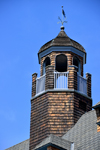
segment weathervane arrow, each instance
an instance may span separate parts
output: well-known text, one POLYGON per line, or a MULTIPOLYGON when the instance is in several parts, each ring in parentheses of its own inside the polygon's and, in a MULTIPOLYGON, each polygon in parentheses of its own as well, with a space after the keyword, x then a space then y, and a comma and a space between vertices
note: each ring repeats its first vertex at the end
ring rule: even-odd
POLYGON ((61 23, 63 27, 63 23, 67 23, 68 22, 64 20, 66 20, 66 16, 64 10, 63 9, 63 5, 62 8, 62 21, 61 19, 58 15, 58 19, 61 21, 57 23, 61 23), (64 15, 64 19, 63 21, 63 17, 64 15))

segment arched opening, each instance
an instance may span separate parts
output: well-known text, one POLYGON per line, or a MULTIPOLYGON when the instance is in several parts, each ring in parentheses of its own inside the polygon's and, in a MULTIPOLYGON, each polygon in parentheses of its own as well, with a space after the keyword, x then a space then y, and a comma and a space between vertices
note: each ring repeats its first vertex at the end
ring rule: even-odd
POLYGON ((81 70, 80 61, 75 55, 73 58, 73 65, 77 66, 78 67, 78 71, 80 75, 81 74, 81 70))
POLYGON ((55 66, 56 70, 56 71, 61 72, 66 72, 67 70, 67 56, 63 55, 65 54, 59 54, 61 55, 57 55, 56 58, 56 68, 55 66))
POLYGON ((50 58, 48 57, 47 56, 43 63, 43 76, 45 73, 45 67, 49 65, 50 65, 50 58))

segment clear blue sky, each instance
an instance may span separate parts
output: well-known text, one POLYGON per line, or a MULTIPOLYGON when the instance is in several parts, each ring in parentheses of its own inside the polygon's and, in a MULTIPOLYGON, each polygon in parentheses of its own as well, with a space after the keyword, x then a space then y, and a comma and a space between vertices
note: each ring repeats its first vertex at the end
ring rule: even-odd
POLYGON ((84 67, 84 77, 86 72, 92 73, 92 91, 93 105, 100 101, 99 97, 100 75, 100 0, 39 0, 0 0, 0 86, 0 146, 0 150, 3 150, 25 140, 29 138, 30 128, 30 110, 31 88, 31 77, 32 73, 37 72, 40 77, 40 66, 38 63, 38 59, 37 54, 40 48, 43 44, 56 37, 60 31, 60 24, 57 24, 59 15, 61 18, 61 6, 64 5, 64 10, 66 14, 68 23, 65 26, 65 31, 69 37, 78 42, 84 47, 87 53, 87 63, 84 67))

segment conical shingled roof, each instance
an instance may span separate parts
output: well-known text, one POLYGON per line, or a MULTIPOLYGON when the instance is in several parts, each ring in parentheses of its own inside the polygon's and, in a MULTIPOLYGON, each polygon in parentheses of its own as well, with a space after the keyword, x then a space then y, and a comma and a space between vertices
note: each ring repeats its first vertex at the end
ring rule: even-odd
POLYGON ((68 37, 64 30, 61 30, 57 37, 48 42, 41 47, 38 53, 38 54, 44 51, 48 48, 52 46, 71 46, 85 53, 86 53, 86 52, 82 45, 81 45, 77 42, 73 40, 68 37))

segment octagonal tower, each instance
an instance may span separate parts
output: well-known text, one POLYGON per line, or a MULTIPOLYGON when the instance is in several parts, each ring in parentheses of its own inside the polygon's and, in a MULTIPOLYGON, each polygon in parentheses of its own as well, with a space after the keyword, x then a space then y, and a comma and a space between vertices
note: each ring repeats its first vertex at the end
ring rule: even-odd
POLYGON ((68 37, 64 30, 64 27, 61 27, 61 30, 57 37, 43 45, 40 49, 38 53, 38 57, 41 68, 40 72, 41 76, 37 79, 37 75, 35 72, 32 76, 32 88, 31 109, 31 113, 30 136, 30 150, 31 150, 45 138, 50 134, 54 134, 58 136, 62 136, 64 134, 71 128, 72 128, 81 116, 83 114, 86 112, 90 111, 92 109, 91 86, 91 74, 87 73, 85 79, 83 76, 83 66, 86 62, 86 52, 84 48, 80 44, 73 40, 68 37))

